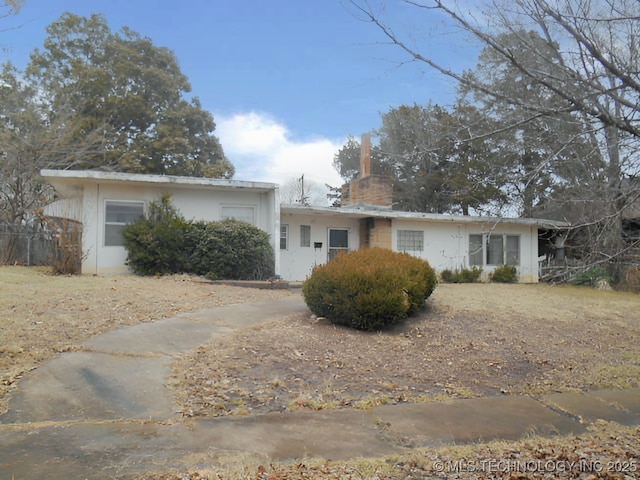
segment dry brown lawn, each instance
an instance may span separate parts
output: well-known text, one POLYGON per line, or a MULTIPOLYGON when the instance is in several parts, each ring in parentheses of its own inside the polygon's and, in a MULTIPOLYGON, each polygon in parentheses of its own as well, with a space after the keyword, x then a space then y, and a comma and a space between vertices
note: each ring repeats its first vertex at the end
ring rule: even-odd
MULTIPOLYGON (((475 284, 471 285, 440 285, 421 314, 388 331, 372 333, 356 332, 301 314, 236 332, 205 344, 183 356, 174 366, 173 386, 186 416, 252 415, 271 410, 361 408, 383 403, 525 393, 533 396, 556 391, 638 387, 640 383, 640 296, 564 286, 475 284)), ((189 275, 158 278, 124 277, 53 277, 40 268, 0 267, 0 413, 6 410, 9 397, 23 375, 61 352, 78 349, 87 338, 116 328, 219 305, 281 297, 291 292, 214 285, 189 275)), ((634 471, 588 472, 580 478, 638 478, 640 474, 640 429, 600 423, 582 436, 432 449, 417 449, 408 455, 348 462, 308 461, 296 464, 262 465, 242 456, 225 466, 195 468, 187 472, 156 472, 137 477, 148 479, 277 479, 294 478, 363 479, 444 478, 438 462, 462 462, 479 466, 484 459, 558 462, 583 458, 604 462, 626 461, 634 471)), ((457 473, 455 478, 575 478, 582 472, 538 472, 514 475, 479 470, 457 473)))
POLYGON ((91 337, 117 328, 172 316, 178 313, 210 308, 220 305, 277 298, 290 293, 286 291, 250 289, 211 284, 199 278, 183 275, 157 278, 129 276, 52 276, 47 268, 35 268, 0 266, 0 414, 6 411, 10 394, 15 389, 20 378, 39 364, 65 351, 77 350, 84 341, 91 337))
POLYGON ((388 331, 375 333, 359 332, 300 315, 240 331, 202 346, 184 357, 176 364, 174 378, 176 392, 186 414, 208 416, 261 413, 272 410, 295 409, 365 408, 376 404, 510 394, 542 394, 561 391, 635 387, 640 385, 640 296, 568 286, 477 284, 454 285, 439 285, 422 314, 388 331))
POLYGON ((321 459, 305 459, 299 462, 262 465, 260 459, 240 454, 227 458, 223 464, 184 471, 150 472, 132 477, 136 480, 407 480, 494 480, 498 479, 517 480, 577 479, 584 480, 631 480, 640 478, 640 428, 629 428, 606 422, 597 422, 584 434, 577 436, 556 437, 552 438, 533 437, 519 441, 497 441, 481 444, 414 449, 409 453, 381 458, 355 459, 348 461, 333 461, 321 459))

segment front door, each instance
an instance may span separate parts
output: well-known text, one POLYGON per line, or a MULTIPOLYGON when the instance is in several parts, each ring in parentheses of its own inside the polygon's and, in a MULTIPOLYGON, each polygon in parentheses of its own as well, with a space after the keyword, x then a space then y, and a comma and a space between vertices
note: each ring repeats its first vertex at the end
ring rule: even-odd
POLYGON ((348 252, 349 248, 349 230, 342 228, 330 228, 328 233, 329 237, 328 245, 329 243, 328 254, 328 260, 332 259, 341 252, 348 252))

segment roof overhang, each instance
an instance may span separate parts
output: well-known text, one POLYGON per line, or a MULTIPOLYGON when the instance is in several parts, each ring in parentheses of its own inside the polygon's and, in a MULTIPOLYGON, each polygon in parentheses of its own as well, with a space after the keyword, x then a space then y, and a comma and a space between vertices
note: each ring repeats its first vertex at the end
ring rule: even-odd
POLYGON ((52 184, 61 195, 71 195, 76 192, 79 186, 89 184, 124 184, 134 186, 151 186, 172 187, 196 189, 235 190, 244 189, 259 193, 269 192, 278 190, 279 186, 273 183, 243 181, 214 178, 157 175, 151 174, 135 174, 118 172, 59 170, 43 169, 40 175, 48 182, 52 184))
POLYGON ((281 205, 281 214, 323 216, 341 216, 351 218, 376 218, 418 220, 445 223, 478 223, 491 225, 502 224, 528 225, 548 229, 567 229, 572 225, 568 222, 530 218, 515 218, 499 217, 452 215, 401 211, 367 207, 327 207, 292 205, 281 205))

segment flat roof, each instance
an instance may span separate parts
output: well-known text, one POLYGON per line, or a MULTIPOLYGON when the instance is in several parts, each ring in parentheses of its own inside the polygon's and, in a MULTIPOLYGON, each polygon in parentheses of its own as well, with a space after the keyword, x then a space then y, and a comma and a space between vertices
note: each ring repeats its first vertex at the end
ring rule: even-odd
POLYGON ((55 185, 72 185, 80 183, 118 183, 172 185, 190 188, 214 188, 224 190, 248 189, 260 192, 272 191, 279 188, 278 184, 272 183, 244 181, 215 178, 177 176, 150 174, 139 174, 116 172, 110 172, 86 170, 62 170, 42 169, 41 176, 55 185))
POLYGON ((408 212, 368 206, 328 207, 295 205, 281 205, 281 214, 335 215, 346 216, 353 218, 365 218, 370 217, 379 218, 415 220, 424 220, 438 222, 472 223, 529 225, 552 229, 561 229, 571 227, 570 222, 530 218, 517 218, 482 216, 474 216, 439 214, 416 212, 408 212))

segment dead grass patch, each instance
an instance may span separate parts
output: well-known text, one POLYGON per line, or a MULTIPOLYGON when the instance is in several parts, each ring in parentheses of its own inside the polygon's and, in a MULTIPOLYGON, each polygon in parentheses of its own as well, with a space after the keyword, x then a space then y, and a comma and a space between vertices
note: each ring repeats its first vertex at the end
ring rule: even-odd
POLYGON ((34 369, 40 363, 62 352, 79 349, 82 342, 91 337, 119 327, 157 320, 185 312, 215 307, 221 305, 278 298, 290 293, 286 291, 250 289, 211 284, 197 277, 182 275, 162 277, 112 276, 53 276, 47 268, 0 266, 0 414, 6 411, 10 393, 24 373, 34 369))
POLYGON ((292 463, 268 464, 255 457, 248 458, 243 453, 223 459, 199 459, 208 467, 197 469, 176 470, 169 472, 149 472, 133 478, 137 480, 260 480, 264 479, 273 480, 389 480, 454 478, 460 480, 480 480, 501 478, 522 480, 563 479, 625 479, 638 478, 640 470, 640 427, 623 427, 617 424, 600 421, 591 426, 587 433, 576 436, 546 438, 534 436, 520 441, 494 441, 489 443, 414 449, 409 453, 381 458, 364 458, 345 461, 332 461, 324 459, 305 459, 292 463))
POLYGON ((201 416, 237 415, 240 402, 244 414, 289 409, 363 408, 383 404, 510 394, 543 394, 562 391, 634 387, 640 385, 640 297, 630 294, 597 291, 587 288, 534 285, 440 285, 422 314, 388 331, 368 333, 335 326, 300 315, 239 331, 200 347, 176 362, 173 380, 176 392, 186 412, 201 416))

